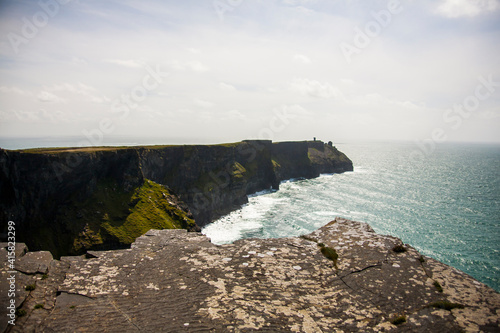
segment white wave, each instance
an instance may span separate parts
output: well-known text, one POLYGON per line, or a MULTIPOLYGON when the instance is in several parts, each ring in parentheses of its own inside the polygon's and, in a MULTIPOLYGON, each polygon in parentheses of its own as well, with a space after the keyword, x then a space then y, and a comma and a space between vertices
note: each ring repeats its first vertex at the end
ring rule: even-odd
POLYGON ((376 172, 375 170, 361 166, 355 166, 354 169, 353 173, 358 174, 375 174, 376 172))
POLYGON ((258 196, 264 195, 276 192, 277 191, 271 188, 270 189, 266 189, 261 191, 258 191, 252 194, 247 195, 248 198, 252 198, 258 196))
POLYGON ((343 215, 341 213, 333 211, 316 211, 312 213, 319 216, 323 216, 332 217, 343 215))
POLYGON ((280 184, 291 183, 303 180, 305 180, 305 178, 304 177, 300 177, 298 178, 291 178, 286 180, 282 180, 280 183, 280 184))

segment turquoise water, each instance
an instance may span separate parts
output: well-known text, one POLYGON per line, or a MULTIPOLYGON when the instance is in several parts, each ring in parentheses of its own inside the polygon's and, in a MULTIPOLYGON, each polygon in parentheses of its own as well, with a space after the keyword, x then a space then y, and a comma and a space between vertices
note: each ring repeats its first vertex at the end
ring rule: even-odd
POLYGON ((499 291, 500 285, 500 145, 460 144, 440 144, 432 154, 418 159, 412 158, 412 152, 418 149, 414 144, 339 144, 336 146, 353 160, 355 171, 342 174, 324 175, 315 179, 282 183, 279 191, 250 197, 247 205, 204 228, 203 232, 216 243, 229 243, 241 238, 258 237, 262 238, 295 236, 311 232, 338 216, 369 223, 378 233, 394 235, 416 248, 422 253, 459 269, 499 291))

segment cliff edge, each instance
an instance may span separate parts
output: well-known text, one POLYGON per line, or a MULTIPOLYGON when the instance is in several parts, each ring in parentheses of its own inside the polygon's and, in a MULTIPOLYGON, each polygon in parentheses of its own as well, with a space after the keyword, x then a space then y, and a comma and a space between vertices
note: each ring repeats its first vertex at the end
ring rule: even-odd
POLYGON ((345 172, 353 169, 352 162, 332 145, 317 141, 273 143, 267 140, 247 140, 243 142, 215 145, 121 147, 46 148, 16 151, 0 150, 0 231, 6 235, 8 221, 15 221, 17 241, 26 243, 31 250, 48 250, 55 256, 82 254, 89 250, 99 250, 128 247, 136 238, 151 229, 181 228, 194 231, 247 202, 247 195, 270 188, 278 189, 280 181, 291 178, 313 178, 322 173, 345 172))
MULTIPOLYGON (((130 249, 109 251, 89 251, 86 256, 53 259, 48 252, 27 252, 19 245, 16 261, 17 277, 16 303, 18 316, 14 326, 8 326, 4 317, 1 329, 7 328, 7 332, 93 332, 98 331, 115 332, 323 332, 498 332, 500 328, 500 294, 462 272, 421 254, 395 237, 376 234, 367 224, 338 218, 311 234, 301 237, 274 239, 244 239, 231 244, 216 246, 200 233, 183 230, 151 230, 136 240, 130 249)), ((7 297, 7 287, 2 278, 0 297, 7 297)), ((6 260, 5 244, 1 244, 0 255, 6 260)), ((1 268, 4 277, 6 264, 1 268)))

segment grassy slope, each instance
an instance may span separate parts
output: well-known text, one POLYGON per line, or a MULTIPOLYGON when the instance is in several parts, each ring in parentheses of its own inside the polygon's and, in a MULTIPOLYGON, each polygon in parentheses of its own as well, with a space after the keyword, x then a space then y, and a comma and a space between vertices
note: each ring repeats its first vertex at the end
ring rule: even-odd
POLYGON ((71 253, 82 253, 85 249, 98 248, 101 244, 110 242, 118 245, 126 245, 131 243, 138 237, 151 229, 166 229, 194 227, 195 221, 188 217, 186 212, 176 206, 167 188, 150 180, 146 180, 141 186, 131 191, 127 192, 120 188, 112 181, 103 181, 97 184, 97 189, 90 198, 83 202, 72 201, 58 216, 58 221, 68 228, 73 238, 71 248, 71 253))

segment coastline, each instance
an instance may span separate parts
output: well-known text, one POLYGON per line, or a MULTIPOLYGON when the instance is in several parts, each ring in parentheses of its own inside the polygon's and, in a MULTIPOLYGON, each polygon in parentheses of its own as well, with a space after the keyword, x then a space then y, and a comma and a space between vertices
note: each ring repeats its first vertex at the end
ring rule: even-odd
POLYGON ((88 250, 101 250, 128 246, 134 239, 152 228, 183 228, 194 231, 214 220, 240 207, 249 200, 246 195, 271 188, 278 189, 281 180, 299 177, 314 178, 324 171, 341 172, 352 170, 352 161, 330 144, 319 141, 281 142, 276 143, 266 140, 246 140, 241 142, 213 145, 118 147, 48 148, 16 151, 0 150, 0 189, 4 196, 0 202, 0 219, 16 221, 19 241, 26 242, 32 250, 51 250, 54 256, 81 254, 88 250))

